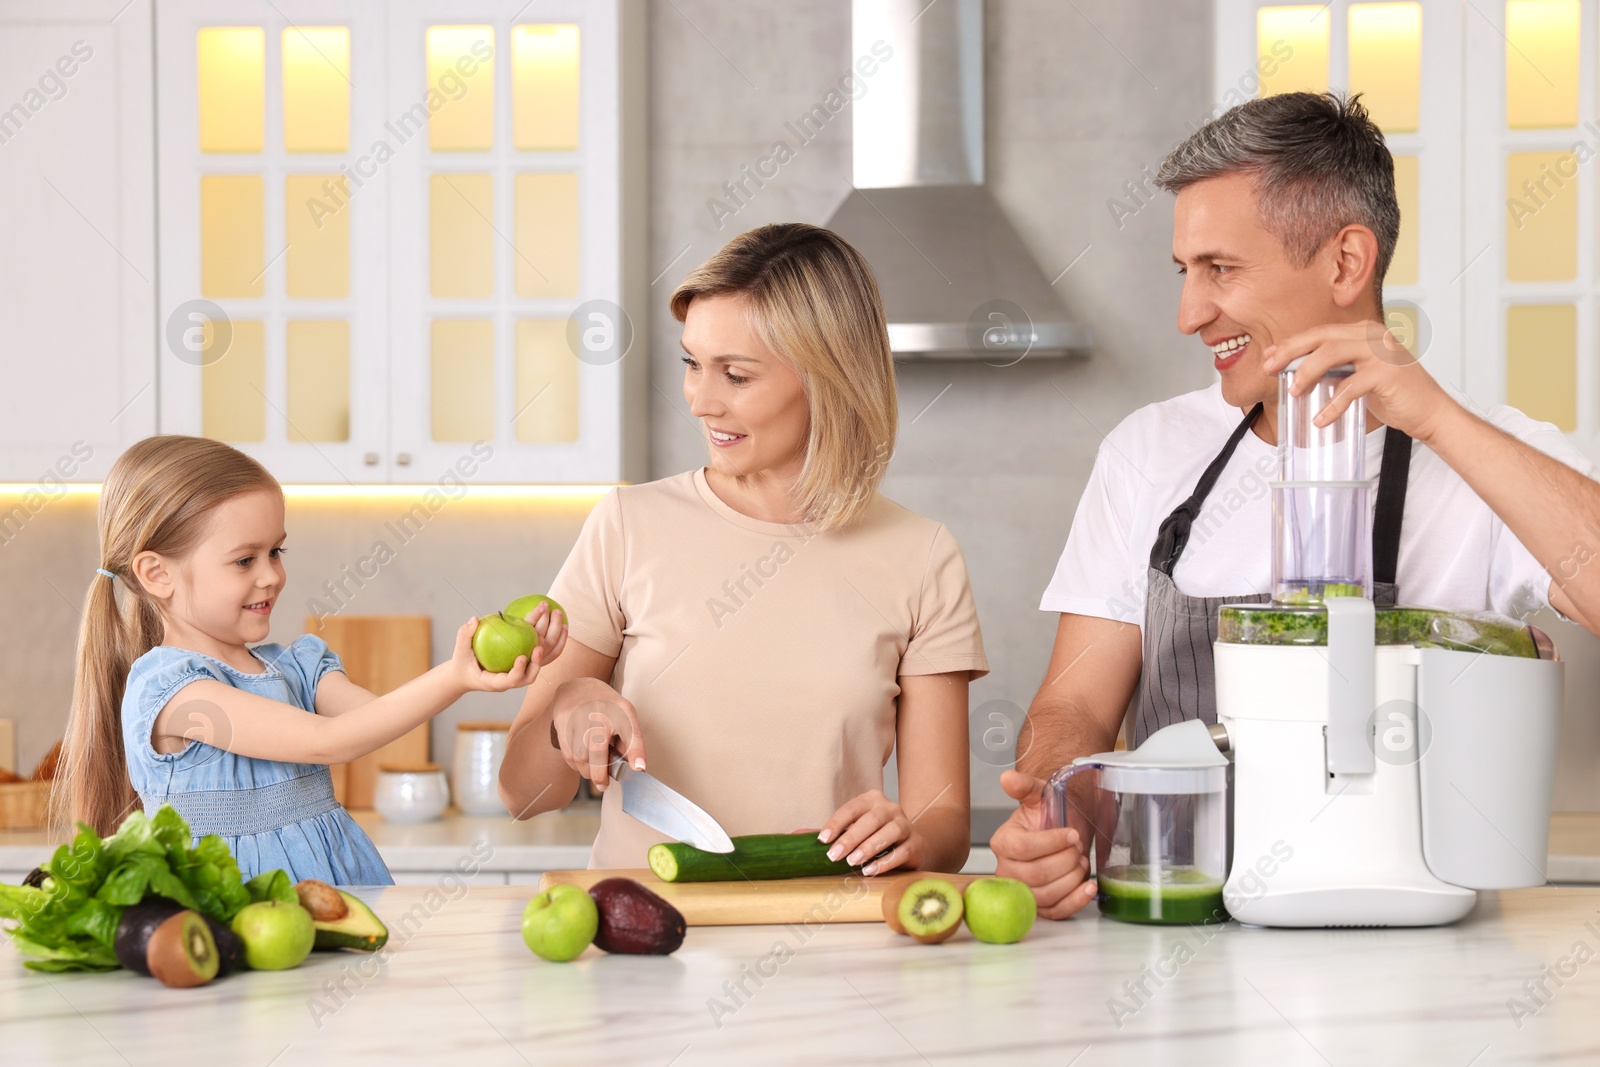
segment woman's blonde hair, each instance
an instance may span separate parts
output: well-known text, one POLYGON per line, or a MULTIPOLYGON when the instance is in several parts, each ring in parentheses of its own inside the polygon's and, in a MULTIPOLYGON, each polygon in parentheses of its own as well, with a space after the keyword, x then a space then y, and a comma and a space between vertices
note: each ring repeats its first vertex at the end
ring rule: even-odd
POLYGON ((823 530, 849 524, 870 504, 893 452, 898 416, 894 366, 878 287, 864 258, 840 236, 826 229, 799 223, 766 225, 737 236, 688 275, 671 296, 671 311, 682 323, 694 298, 737 294, 746 300, 758 335, 801 379, 810 406, 806 455, 794 494, 807 522, 823 530))
POLYGON ((255 460, 225 444, 200 437, 165 435, 140 440, 118 458, 104 481, 98 507, 99 566, 117 575, 115 579, 95 573, 88 589, 78 643, 73 701, 51 799, 51 824, 60 827, 79 820, 103 835, 112 832, 123 816, 139 802, 129 781, 121 722, 121 703, 132 663, 162 641, 162 624, 155 600, 146 593, 130 568, 137 554, 148 551, 179 559, 194 549, 204 532, 208 515, 221 504, 244 493, 263 489, 282 492, 278 482, 255 460), (125 594, 119 607, 116 586, 125 594))

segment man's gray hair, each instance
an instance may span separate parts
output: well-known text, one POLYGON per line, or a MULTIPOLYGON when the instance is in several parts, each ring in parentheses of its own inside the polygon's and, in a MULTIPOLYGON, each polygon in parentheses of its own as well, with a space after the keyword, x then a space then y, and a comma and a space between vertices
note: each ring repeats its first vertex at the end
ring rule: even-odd
POLYGON ((1391 261, 1399 233, 1400 215, 1395 189, 1393 160, 1378 126, 1369 117, 1358 94, 1347 99, 1336 94, 1299 92, 1274 95, 1237 105, 1199 129, 1165 158, 1155 179, 1157 186, 1175 194, 1191 184, 1230 173, 1253 174, 1262 225, 1278 238, 1296 267, 1308 266, 1323 243, 1347 225, 1359 224, 1373 231, 1379 247, 1373 283, 1381 302, 1382 282, 1391 261))

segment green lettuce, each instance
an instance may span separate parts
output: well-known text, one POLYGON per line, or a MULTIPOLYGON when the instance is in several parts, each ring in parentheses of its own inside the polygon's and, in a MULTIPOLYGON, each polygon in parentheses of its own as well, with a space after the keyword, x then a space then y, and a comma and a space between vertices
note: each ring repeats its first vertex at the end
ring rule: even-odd
POLYGON ((45 877, 40 887, 0 885, 0 921, 11 922, 5 930, 12 943, 28 960, 25 966, 36 971, 109 970, 120 966, 112 949, 123 909, 151 897, 162 897, 228 925, 240 909, 257 899, 297 899, 287 874, 280 870, 265 872, 246 883, 223 838, 209 834, 194 845, 188 825, 174 809, 164 804, 153 817, 137 810, 126 817, 113 836, 103 839, 81 822, 72 841, 60 846, 42 867, 45 877))

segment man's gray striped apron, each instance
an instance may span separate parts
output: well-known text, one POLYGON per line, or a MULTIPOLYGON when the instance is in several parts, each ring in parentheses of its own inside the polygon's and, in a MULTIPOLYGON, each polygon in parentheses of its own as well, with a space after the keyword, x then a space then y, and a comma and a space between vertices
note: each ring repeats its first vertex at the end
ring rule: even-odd
MULTIPOLYGON (((1135 748, 1157 729, 1191 718, 1216 723, 1213 647, 1218 631, 1218 609, 1223 605, 1263 601, 1267 595, 1257 592, 1234 596, 1190 597, 1180 591, 1171 577, 1205 501, 1239 443, 1264 408, 1258 403, 1246 416, 1199 479, 1192 494, 1162 522, 1150 555, 1143 629, 1143 663, 1138 714, 1130 744, 1135 748)), ((1386 430, 1372 537, 1373 595, 1375 603, 1392 606, 1396 601, 1395 574, 1412 443, 1408 435, 1389 426, 1386 430)))

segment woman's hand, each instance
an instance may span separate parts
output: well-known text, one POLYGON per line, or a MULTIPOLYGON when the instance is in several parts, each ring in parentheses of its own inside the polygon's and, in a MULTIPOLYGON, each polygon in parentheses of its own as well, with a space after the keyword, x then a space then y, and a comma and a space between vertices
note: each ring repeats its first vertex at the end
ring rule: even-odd
POLYGON ((475 616, 458 628, 454 649, 448 667, 456 682, 467 691, 501 692, 528 685, 537 677, 540 667, 547 658, 543 647, 536 648, 531 657, 518 656, 509 672, 503 674, 487 671, 479 664, 471 645, 479 621, 475 616))
POLYGON ((844 859, 852 865, 866 863, 861 872, 869 877, 903 866, 916 867, 923 851, 923 842, 899 804, 891 800, 880 790, 869 790, 843 804, 825 824, 818 836, 823 843, 834 842, 827 855, 834 860, 844 859), (893 850, 877 859, 872 858, 892 846, 893 850))
POLYGON ((591 677, 579 677, 564 683, 555 695, 551 720, 551 738, 569 767, 593 783, 595 791, 603 793, 609 783, 612 742, 633 769, 645 770, 645 750, 635 707, 607 683, 591 677))

